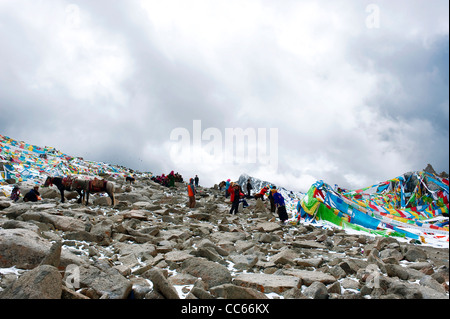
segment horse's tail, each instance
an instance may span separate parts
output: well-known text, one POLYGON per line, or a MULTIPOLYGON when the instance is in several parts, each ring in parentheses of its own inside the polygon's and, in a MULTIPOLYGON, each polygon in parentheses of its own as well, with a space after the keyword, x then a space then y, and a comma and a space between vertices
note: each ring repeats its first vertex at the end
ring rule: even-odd
POLYGON ((112 206, 116 205, 115 204, 115 195, 114 197, 115 186, 113 182, 107 181, 106 184, 105 189, 106 187, 106 191, 110 197, 112 201, 112 206))

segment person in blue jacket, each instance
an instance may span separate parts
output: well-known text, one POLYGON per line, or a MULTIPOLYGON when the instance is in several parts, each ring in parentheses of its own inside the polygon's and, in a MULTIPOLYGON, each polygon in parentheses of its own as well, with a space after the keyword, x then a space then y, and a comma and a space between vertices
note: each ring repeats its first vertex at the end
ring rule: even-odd
POLYGON ((272 194, 274 202, 277 209, 277 212, 280 220, 284 223, 288 220, 288 216, 287 213, 283 196, 276 190, 272 194))
POLYGON ((227 199, 229 195, 229 191, 231 180, 232 179, 228 179, 225 184, 225 196, 227 199))

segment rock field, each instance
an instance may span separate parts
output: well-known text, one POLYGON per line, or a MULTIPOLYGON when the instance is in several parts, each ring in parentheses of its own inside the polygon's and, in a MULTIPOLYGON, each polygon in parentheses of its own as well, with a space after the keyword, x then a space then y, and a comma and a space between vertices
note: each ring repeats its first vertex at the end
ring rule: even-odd
POLYGON ((60 203, 59 192, 53 187, 40 189, 43 200, 37 203, 11 202, 8 198, 0 197, 0 299, 48 298, 53 299, 179 299, 211 299, 216 298, 235 299, 298 298, 327 299, 449 299, 449 250, 402 242, 392 238, 348 234, 339 229, 326 229, 309 225, 282 225, 275 214, 271 214, 267 201, 248 200, 250 206, 233 215, 229 214, 230 204, 221 191, 213 188, 199 188, 196 209, 189 209, 185 184, 177 183, 176 188, 166 188, 148 179, 141 179, 130 185, 116 179, 116 206, 109 206, 109 197, 93 196, 89 206, 77 204, 73 193, 66 193, 67 202, 60 203))

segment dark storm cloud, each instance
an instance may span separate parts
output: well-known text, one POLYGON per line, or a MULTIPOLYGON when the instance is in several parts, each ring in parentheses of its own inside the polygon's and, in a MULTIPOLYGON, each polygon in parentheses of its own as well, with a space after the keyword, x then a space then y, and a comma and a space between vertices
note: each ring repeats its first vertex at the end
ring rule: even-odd
POLYGON ((244 170, 251 175, 304 191, 317 179, 350 187, 359 187, 399 175, 408 170, 421 170, 430 161, 438 171, 448 170, 448 13, 447 1, 437 1, 431 6, 419 1, 368 1, 364 2, 294 1, 279 3, 268 1, 119 1, 54 1, 49 2, 23 1, 0 1, 0 108, 0 133, 35 144, 54 146, 70 154, 159 173, 174 169, 189 175, 198 173, 208 185, 225 178, 237 178, 244 170), (226 128, 278 128, 278 170, 274 172, 262 165, 223 165, 219 167, 209 163, 189 163, 177 168, 170 154, 170 133, 177 128, 184 128, 192 134, 194 120, 201 120, 202 129, 217 128, 223 135, 226 128), (379 9, 380 26, 369 29, 367 6, 372 4, 379 9))

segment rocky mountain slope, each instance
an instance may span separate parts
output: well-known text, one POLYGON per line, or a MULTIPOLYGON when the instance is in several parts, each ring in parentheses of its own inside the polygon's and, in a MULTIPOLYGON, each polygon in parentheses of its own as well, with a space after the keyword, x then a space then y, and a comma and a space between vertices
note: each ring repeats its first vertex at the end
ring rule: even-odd
POLYGON ((186 186, 179 182, 174 188, 166 188, 145 177, 138 178, 134 184, 128 185, 122 177, 108 177, 116 186, 116 206, 109 206, 109 197, 94 196, 90 206, 79 205, 70 192, 66 194, 68 201, 60 204, 59 193, 54 187, 40 189, 43 200, 36 203, 12 202, 0 194, 0 298, 122 299, 126 298, 147 299, 204 299, 223 298, 227 299, 304 298, 322 299, 395 298, 448 299, 449 265, 448 250, 404 243, 392 238, 348 234, 339 229, 326 229, 309 225, 282 225, 268 207, 268 202, 248 200, 250 206, 242 210, 236 215, 229 215, 230 203, 219 190, 212 188, 198 188, 196 209, 189 209, 186 186))

